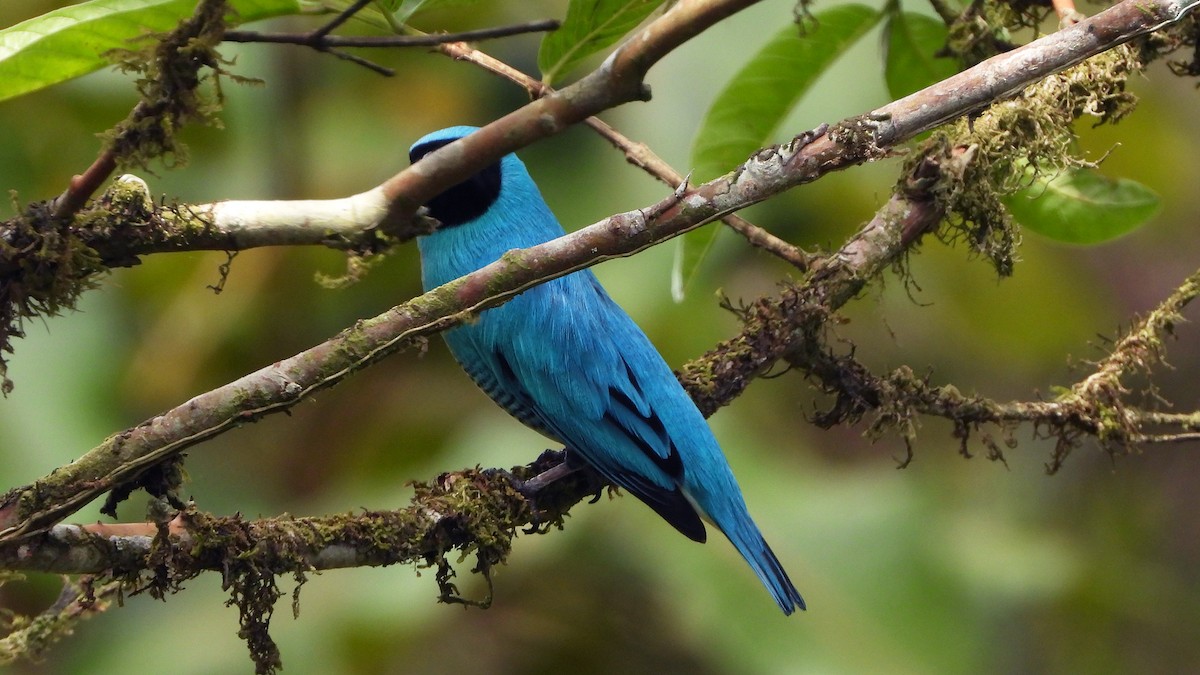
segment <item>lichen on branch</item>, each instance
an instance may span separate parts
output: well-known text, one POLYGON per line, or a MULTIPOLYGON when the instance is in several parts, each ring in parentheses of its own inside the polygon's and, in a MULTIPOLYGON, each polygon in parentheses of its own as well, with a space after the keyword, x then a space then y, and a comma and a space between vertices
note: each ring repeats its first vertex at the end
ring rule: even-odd
POLYGON ((1074 124, 1082 117, 1093 117, 1097 124, 1116 123, 1133 109, 1137 98, 1125 88, 1129 76, 1143 68, 1134 49, 1121 45, 1032 85, 1012 98, 996 102, 977 115, 964 118, 935 132, 910 159, 911 164, 929 156, 945 156, 969 148, 973 156, 962 172, 942 174, 946 178, 928 189, 944 206, 948 223, 938 234, 947 241, 963 241, 990 262, 1001 277, 1012 274, 1020 236, 1001 198, 1029 185, 1038 174, 1053 174, 1071 167, 1092 167, 1096 164, 1076 154, 1074 124))

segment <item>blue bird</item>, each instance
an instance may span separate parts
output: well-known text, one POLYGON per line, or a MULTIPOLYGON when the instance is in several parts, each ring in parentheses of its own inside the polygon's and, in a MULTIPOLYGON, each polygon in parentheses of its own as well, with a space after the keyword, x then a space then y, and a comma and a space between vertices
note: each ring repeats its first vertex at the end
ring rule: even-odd
MULTIPOLYGON (((477 320, 446 331, 444 337, 454 357, 483 391, 519 421, 564 445, 612 483, 632 493, 684 535, 700 543, 707 539, 702 517, 722 531, 751 566, 786 615, 805 603, 750 517, 739 486, 706 421, 644 333, 608 295, 590 270, 582 270, 527 290, 503 305, 483 312, 477 320)), ((433 233, 418 239, 424 288, 428 291, 499 259, 508 250, 533 246, 565 234, 522 162, 511 154, 428 201, 426 207, 442 226, 433 233)), ((429 153, 477 129, 460 125, 428 134, 410 148, 410 160, 414 163, 429 153)))

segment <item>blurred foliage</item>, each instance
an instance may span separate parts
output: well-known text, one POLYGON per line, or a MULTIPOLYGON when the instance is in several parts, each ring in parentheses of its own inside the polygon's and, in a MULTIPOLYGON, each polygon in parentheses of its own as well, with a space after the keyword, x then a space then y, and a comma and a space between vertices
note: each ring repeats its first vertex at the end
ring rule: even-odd
MULTIPOLYGON (((297 621, 281 606, 273 624, 288 673, 531 673, 1186 672, 1199 662, 1200 493, 1192 485, 1195 447, 1162 447, 1116 462, 1099 453, 1077 452, 1056 477, 1042 475, 1049 448, 1022 430, 1005 464, 959 457, 948 425, 931 420, 921 429, 914 464, 896 472, 900 441, 865 442, 854 429, 815 430, 804 418, 821 404, 798 375, 760 381, 712 420, 760 525, 807 599, 810 611, 785 620, 725 541, 698 546, 668 532, 655 515, 628 497, 577 507, 564 532, 518 540, 511 564, 497 573, 495 604, 487 612, 437 605, 433 575, 393 568, 337 571, 314 576, 302 591, 297 621)), ((1027 235, 1013 277, 1000 283, 989 266, 931 240, 909 257, 910 284, 891 277, 847 308, 840 332, 875 369, 907 366, 994 398, 1031 398, 1081 377, 1107 337, 1161 299, 1200 262, 1194 227, 1200 208, 1196 90, 1158 65, 1132 84, 1142 103, 1119 127, 1080 128, 1080 149, 1112 175, 1132 176, 1162 196, 1163 209, 1149 225, 1113 242, 1084 249, 1027 235)), ((237 255, 224 293, 211 293, 224 254, 164 255, 111 275, 73 314, 30 326, 11 363, 17 391, 0 402, 0 473, 6 485, 23 484, 69 461, 110 433, 314 343, 419 291, 416 250, 400 250, 358 284, 335 292, 315 284, 314 274, 340 272, 342 256, 325 250, 262 250, 237 255)), ((522 90, 422 49, 371 54, 399 72, 392 80, 302 49, 244 44, 221 48, 242 75, 265 79, 266 88, 227 87, 226 129, 190 128, 191 163, 147 177, 154 191, 185 200, 326 198, 362 191, 403 167, 407 145, 428 130, 459 123, 481 124, 524 103, 522 90)), ((190 452, 188 489, 201 508, 220 513, 307 515, 404 504, 407 482, 466 465, 504 466, 531 460, 547 444, 489 403, 435 341, 427 354, 401 353, 292 411, 216 438, 190 452)), ((250 666, 215 574, 161 604, 140 596, 83 625, 42 663, 15 666, 17 673, 246 672, 250 666)), ((681 305, 669 300, 670 246, 602 265, 596 272, 674 365, 698 354, 735 329, 713 294, 747 299, 768 292, 789 270, 733 237, 724 237, 681 305)), ((123 117, 135 99, 133 82, 109 71, 0 104, 0 182, 25 201, 51 197, 95 157, 98 133, 123 117)), ((791 16, 792 2, 776 0, 751 8, 687 44, 650 71, 654 100, 606 113, 606 119, 683 170, 706 108, 733 75, 791 16)), ((568 230, 656 201, 665 190, 584 129, 575 129, 521 153, 568 230)), ((746 217, 802 247, 839 245, 886 200, 899 163, 887 162, 834 175, 747 211, 746 217)), ((874 43, 866 39, 845 55, 778 128, 779 139, 888 101, 874 43)), ((563 3, 544 1, 433 10, 421 29, 464 29, 563 14, 563 3)), ((1200 353, 1193 326, 1185 326, 1156 385, 1183 409, 1196 405, 1200 353)), ((33 614, 55 601, 58 578, 33 574, 30 582, 0 588, 0 607, 33 614)), ((536 74, 537 36, 487 43, 485 50, 536 74)), ((0 3, 0 25, 6 26, 66 3, 0 3)), ((141 518, 132 502, 121 517, 141 518)))

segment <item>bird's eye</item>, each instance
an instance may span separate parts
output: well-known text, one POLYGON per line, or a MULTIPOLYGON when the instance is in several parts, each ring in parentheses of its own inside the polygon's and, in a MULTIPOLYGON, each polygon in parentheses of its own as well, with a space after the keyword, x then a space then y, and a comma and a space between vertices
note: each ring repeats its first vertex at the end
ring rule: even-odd
MULTIPOLYGON (((462 224, 476 219, 485 213, 498 198, 501 187, 501 165, 497 163, 482 170, 463 182, 449 188, 425 204, 432 216, 441 222, 444 227, 462 224)), ((456 140, 452 138, 425 142, 410 149, 410 161, 414 163, 434 151, 456 140)))

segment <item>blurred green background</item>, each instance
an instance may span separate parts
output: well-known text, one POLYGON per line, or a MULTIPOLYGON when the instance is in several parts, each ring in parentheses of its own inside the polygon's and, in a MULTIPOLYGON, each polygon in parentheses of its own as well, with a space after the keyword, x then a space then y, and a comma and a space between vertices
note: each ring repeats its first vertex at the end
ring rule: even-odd
MULTIPOLYGON (((509 565, 497 573, 495 606, 487 612, 437 604, 434 576, 407 568, 343 570, 317 575, 304 587, 297 621, 282 600, 272 626, 288 673, 601 673, 862 673, 1186 672, 1200 663, 1200 506, 1194 446, 1155 447, 1117 461, 1089 446, 1074 454, 1059 475, 1045 476, 1050 447, 1022 428, 1005 464, 959 457, 948 423, 925 420, 911 467, 895 470, 904 445, 893 437, 870 443, 858 429, 817 430, 805 418, 824 403, 794 374, 760 381, 712 420, 757 520, 809 604, 810 611, 786 620, 727 542, 688 543, 629 497, 577 507, 563 532, 519 539, 509 565)), ((1069 247, 1028 234, 1014 278, 1000 282, 983 262, 931 240, 908 259, 915 286, 890 275, 845 310, 851 321, 837 330, 879 370, 905 365, 967 391, 1001 399, 1036 397, 1081 378, 1103 341, 1170 292, 1200 262, 1197 91, 1158 64, 1132 82, 1142 107, 1116 128, 1080 126, 1081 147, 1113 176, 1132 176, 1161 193, 1166 207, 1149 226, 1102 247, 1069 247)), ((327 250, 257 250, 237 255, 224 294, 213 294, 222 253, 161 255, 111 275, 70 315, 29 323, 11 364, 17 391, 0 402, 0 476, 5 488, 28 482, 79 455, 103 438, 207 389, 294 353, 420 292, 416 248, 408 245, 347 290, 326 290, 313 277, 343 271, 342 256, 327 250)), ((185 200, 330 198, 366 190, 406 165, 406 147, 424 132, 453 124, 486 122, 523 104, 521 89, 423 49, 370 54, 399 72, 391 80, 299 48, 248 45, 225 49, 241 74, 264 78, 266 87, 226 86, 225 129, 189 129, 190 165, 145 175, 154 192, 185 200)), ((410 493, 404 482, 471 465, 508 466, 528 461, 549 445, 488 402, 436 341, 427 354, 398 354, 292 411, 224 435, 190 452, 188 494, 213 513, 308 515, 403 506, 410 493)), ((246 673, 252 668, 215 574, 161 603, 139 596, 84 624, 41 663, 15 666, 19 673, 246 673)), ((695 357, 738 327, 716 304, 716 291, 747 300, 772 291, 787 267, 726 234, 684 304, 669 300, 670 244, 596 269, 613 296, 639 321, 673 366, 695 357)), ((53 197, 95 157, 98 133, 122 117, 135 100, 129 79, 106 72, 0 105, 0 183, 26 201, 53 197)), ((792 2, 771 0, 726 21, 669 56, 649 74, 655 99, 607 113, 603 117, 686 171, 690 144, 709 102, 747 57, 791 17, 792 2)), ((582 127, 521 153, 568 230, 658 200, 667 192, 582 127)), ((835 174, 748 211, 747 217, 802 247, 838 246, 884 202, 899 165, 891 160, 835 174)), ((790 117, 781 138, 885 103, 877 38, 849 53, 790 117)), ((463 29, 562 15, 564 2, 484 3, 427 17, 427 29, 463 29)), ((1198 405, 1196 328, 1183 325, 1156 384, 1183 411, 1198 405)), ((54 601, 59 579, 38 575, 0 591, 0 606, 33 614, 54 601)), ((484 50, 535 74, 536 36, 487 43, 484 50)), ((0 27, 65 3, 0 3, 0 27)), ((464 592, 485 592, 463 564, 464 592)), ((122 519, 142 518, 140 498, 123 508, 122 519)), ((72 520, 99 518, 94 506, 72 520)))

